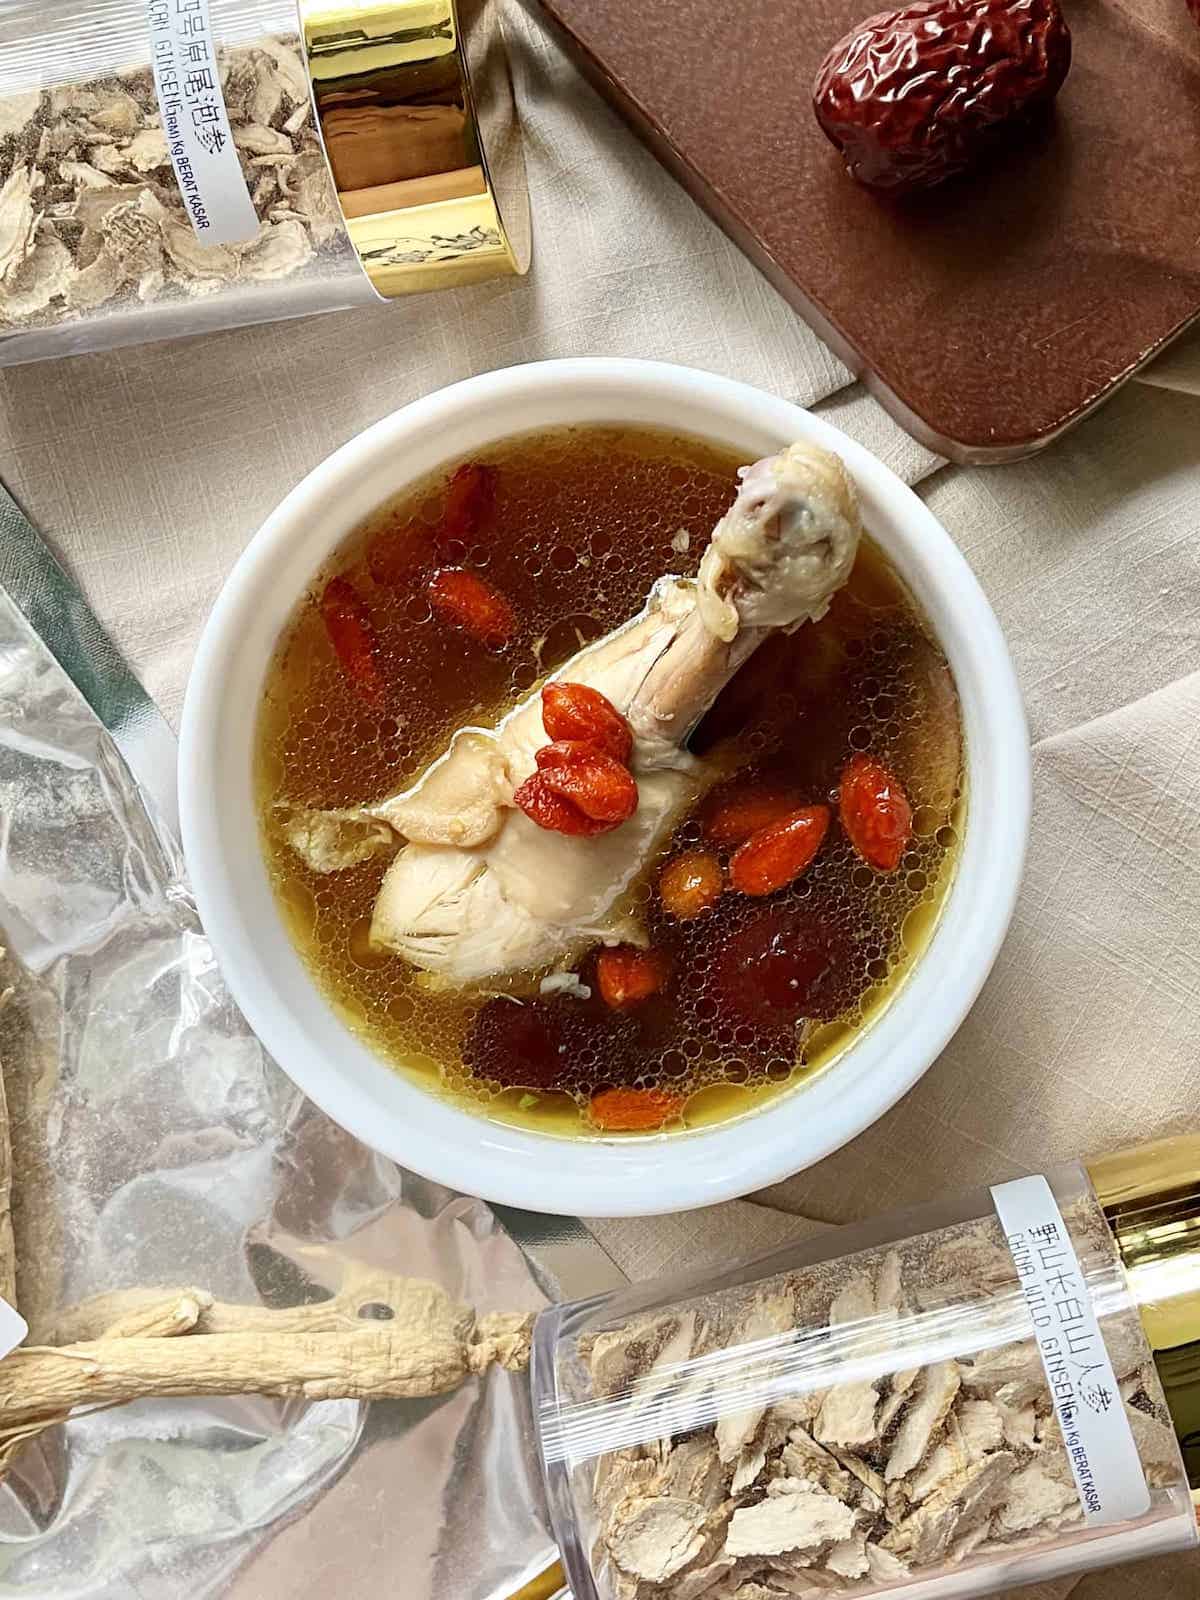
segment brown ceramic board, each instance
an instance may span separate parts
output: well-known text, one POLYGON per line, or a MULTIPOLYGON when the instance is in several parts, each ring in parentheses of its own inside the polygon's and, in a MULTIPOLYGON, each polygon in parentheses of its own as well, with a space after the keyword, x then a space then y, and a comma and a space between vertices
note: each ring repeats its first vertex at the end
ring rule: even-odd
POLYGON ((828 46, 878 6, 849 0, 526 0, 662 161, 912 434, 957 461, 994 462, 1029 456, 1076 423, 1200 314, 1200 34, 1183 0, 1063 0, 1075 43, 1073 66, 1052 120, 981 171, 911 202, 884 201, 856 186, 814 121, 809 94, 814 73, 828 46))

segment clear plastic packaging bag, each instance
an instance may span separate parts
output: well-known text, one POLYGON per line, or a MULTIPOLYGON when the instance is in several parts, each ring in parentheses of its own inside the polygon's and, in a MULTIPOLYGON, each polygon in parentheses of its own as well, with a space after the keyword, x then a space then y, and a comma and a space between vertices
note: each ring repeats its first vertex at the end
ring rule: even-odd
MULTIPOLYGON (((532 1310, 545 1302, 525 1258, 485 1205, 418 1179, 364 1148, 309 1105, 262 1051, 231 1003, 195 915, 174 840, 131 777, 112 739, 12 601, 0 590, 0 938, 8 947, 2 982, 15 990, 0 1016, 0 1054, 10 1110, 18 1298, 33 1340, 59 1341, 64 1309, 118 1289, 195 1285, 230 1303, 281 1308, 329 1299, 363 1268, 433 1280, 480 1310, 532 1310)), ((403 1570, 405 1600, 503 1600, 552 1559, 524 1378, 496 1370, 432 1400, 384 1402, 158 1398, 75 1416, 20 1447, 0 1488, 0 1593, 39 1600, 253 1596, 253 1600, 375 1590, 403 1570)), ((131 724, 148 710, 111 671, 107 676, 131 724)), ((105 663, 89 639, 86 661, 98 694, 105 663)), ((18 536, 8 507, 8 557, 18 536)))

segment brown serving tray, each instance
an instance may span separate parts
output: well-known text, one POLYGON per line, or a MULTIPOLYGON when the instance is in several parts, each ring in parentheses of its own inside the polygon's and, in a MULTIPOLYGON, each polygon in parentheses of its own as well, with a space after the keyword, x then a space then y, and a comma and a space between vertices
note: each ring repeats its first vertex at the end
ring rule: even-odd
POLYGON ((1080 420, 1200 314, 1200 35, 1183 0, 1063 0, 1074 39, 1074 64, 1053 119, 980 172, 910 202, 882 201, 856 186, 814 121, 809 94, 815 71, 829 45, 874 9, 866 0, 526 0, 664 163, 910 433, 958 462, 997 462, 1031 455, 1080 420))

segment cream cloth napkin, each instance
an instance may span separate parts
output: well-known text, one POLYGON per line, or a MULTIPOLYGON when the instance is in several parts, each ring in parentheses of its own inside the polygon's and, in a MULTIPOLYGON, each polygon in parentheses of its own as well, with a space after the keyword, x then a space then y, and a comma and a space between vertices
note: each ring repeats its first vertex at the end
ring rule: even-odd
MULTIPOLYGON (((255 527, 295 481, 345 439, 409 399, 482 369, 566 354, 653 356, 730 374, 817 409, 873 448, 921 493, 960 544, 991 598, 1009 639, 1029 707, 1037 794, 1029 869, 1012 931, 984 994, 944 1056, 900 1106, 846 1150, 756 1199, 686 1216, 593 1224, 603 1243, 634 1277, 725 1262, 782 1242, 815 1223, 848 1220, 1200 1122, 1200 413, 1200 336, 1178 346, 1098 414, 1037 460, 979 471, 949 467, 906 437, 632 138, 510 0, 506 7, 535 208, 536 256, 531 278, 357 312, 6 372, 0 385, 2 475, 69 567, 167 715, 176 720, 196 638, 221 582, 255 527)), ((1074 1600, 1195 1600, 1200 1563, 1193 1556, 1081 1580, 1074 1600)))

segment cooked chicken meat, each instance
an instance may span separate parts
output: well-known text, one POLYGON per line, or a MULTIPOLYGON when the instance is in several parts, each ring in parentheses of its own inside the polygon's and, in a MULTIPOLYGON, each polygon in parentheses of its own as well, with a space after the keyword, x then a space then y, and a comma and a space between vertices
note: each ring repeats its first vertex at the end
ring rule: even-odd
POLYGON ((296 810, 287 823, 289 842, 316 871, 335 871, 405 841, 383 879, 372 915, 371 941, 457 986, 561 963, 596 941, 646 942, 630 906, 632 886, 713 775, 684 748, 687 737, 726 683, 769 633, 819 619, 851 571, 861 530, 856 494, 839 457, 810 444, 799 443, 746 469, 732 506, 715 528, 695 581, 661 579, 638 617, 568 660, 551 677, 598 689, 627 720, 634 736, 629 766, 638 784, 638 809, 625 823, 600 836, 576 837, 543 829, 512 804, 514 791, 536 770, 535 753, 547 742, 539 687, 491 730, 463 729, 414 786, 378 804, 336 812, 296 810))

